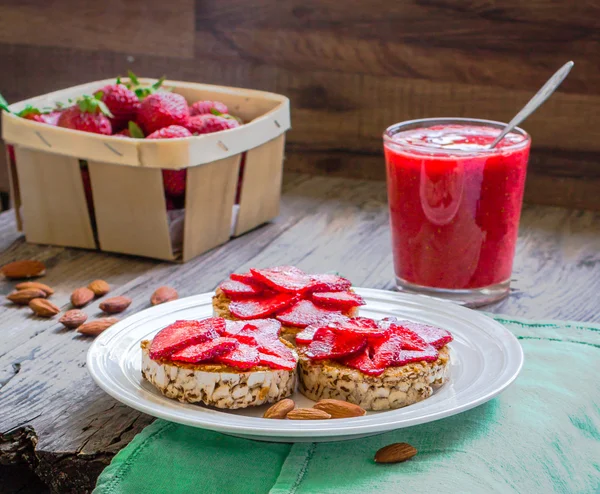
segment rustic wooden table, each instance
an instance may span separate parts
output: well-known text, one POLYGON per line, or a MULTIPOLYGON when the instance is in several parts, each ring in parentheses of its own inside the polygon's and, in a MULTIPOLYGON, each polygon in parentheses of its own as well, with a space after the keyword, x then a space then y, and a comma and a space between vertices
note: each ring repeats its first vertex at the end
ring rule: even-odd
MULTIPOLYGON (((17 259, 34 258, 46 262, 48 271, 43 281, 57 289, 51 300, 59 306, 68 307, 70 291, 96 278, 106 279, 113 287, 112 295, 127 295, 134 300, 124 316, 146 308, 155 287, 166 284, 175 287, 183 297, 211 290, 232 271, 254 266, 293 264, 309 271, 340 271, 358 286, 392 289, 394 285, 384 183, 290 174, 285 177, 281 214, 275 221, 183 265, 82 250, 26 244, 16 229, 12 212, 0 214, 0 265, 17 259)), ((27 308, 20 309, 9 303, 0 304, 0 492, 41 492, 48 487, 55 492, 86 492, 115 454, 153 419, 113 400, 95 385, 85 369, 85 356, 91 340, 61 327, 56 318, 49 320, 34 317, 27 308)), ((587 212, 548 207, 526 206, 523 212, 511 296, 485 310, 530 318, 600 321, 600 213, 587 212)), ((0 280, 0 292, 8 295, 15 283, 0 280)), ((84 309, 90 316, 98 312, 97 302, 84 309)))

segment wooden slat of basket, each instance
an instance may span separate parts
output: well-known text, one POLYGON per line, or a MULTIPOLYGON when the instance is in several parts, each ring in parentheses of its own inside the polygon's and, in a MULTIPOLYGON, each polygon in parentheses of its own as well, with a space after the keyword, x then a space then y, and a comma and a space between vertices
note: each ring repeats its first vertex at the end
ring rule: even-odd
POLYGON ((238 236, 278 216, 281 190, 282 168, 283 153, 285 141, 285 134, 282 135, 258 147, 247 152, 240 201, 240 209, 234 235, 238 236))
POLYGON ((199 166, 188 168, 185 210, 184 239, 183 258, 184 262, 200 254, 229 240, 231 231, 232 208, 234 204, 238 179, 241 154, 199 166))
POLYGON ((22 204, 16 166, 10 155, 9 146, 6 146, 6 160, 8 168, 9 188, 11 196, 11 206, 15 212, 16 223, 18 231, 23 231, 23 224, 21 216, 21 206, 22 204))
POLYGON ((169 231, 161 170, 130 167, 90 161, 89 165, 100 249, 109 251, 170 260, 174 259, 169 231))
POLYGON ((26 237, 29 242, 95 249, 96 247, 84 192, 79 163, 77 159, 50 153, 16 147, 15 151, 20 195, 25 198, 22 209, 24 226, 26 237))

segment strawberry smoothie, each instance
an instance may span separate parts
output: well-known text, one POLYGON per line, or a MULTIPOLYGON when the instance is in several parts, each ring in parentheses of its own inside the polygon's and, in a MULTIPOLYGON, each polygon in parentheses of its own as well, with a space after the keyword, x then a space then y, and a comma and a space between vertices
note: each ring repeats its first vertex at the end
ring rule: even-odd
POLYGON ((505 124, 480 120, 432 119, 397 124, 387 129, 384 138, 391 226, 396 279, 400 288, 431 292, 470 305, 480 305, 500 298, 508 292, 520 216, 530 144, 530 137, 520 129, 516 129, 505 137, 493 150, 487 149, 505 124))

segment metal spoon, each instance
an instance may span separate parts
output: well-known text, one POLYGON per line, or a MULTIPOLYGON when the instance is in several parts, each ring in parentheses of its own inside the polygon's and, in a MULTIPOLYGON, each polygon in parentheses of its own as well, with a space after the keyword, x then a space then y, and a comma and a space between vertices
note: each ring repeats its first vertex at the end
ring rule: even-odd
POLYGON ((489 149, 494 148, 511 130, 522 122, 547 100, 550 96, 560 85, 566 77, 574 65, 574 61, 569 61, 558 70, 531 99, 511 121, 506 126, 490 146, 489 149))

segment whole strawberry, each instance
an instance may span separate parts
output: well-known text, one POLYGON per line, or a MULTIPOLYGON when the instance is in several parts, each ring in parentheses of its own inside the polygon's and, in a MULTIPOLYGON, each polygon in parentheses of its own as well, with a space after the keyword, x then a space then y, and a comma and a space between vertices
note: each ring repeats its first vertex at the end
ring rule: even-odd
POLYGON ((190 116, 210 114, 213 109, 222 114, 227 114, 228 110, 227 106, 223 103, 218 101, 213 101, 207 100, 205 101, 198 101, 190 106, 190 116))
POLYGON ((29 105, 22 110, 17 114, 19 117, 46 124, 53 125, 57 125, 60 116, 62 112, 60 110, 40 111, 39 109, 29 105))
POLYGON ((197 135, 212 133, 239 127, 240 124, 233 118, 226 118, 223 116, 219 116, 211 114, 207 114, 203 115, 191 116, 186 126, 190 132, 197 135))
POLYGON ((113 134, 113 137, 126 138, 135 138, 144 139, 145 136, 139 126, 133 121, 128 121, 128 127, 120 131, 113 134))
POLYGON ((119 82, 104 87, 96 93, 105 104, 109 110, 114 115, 110 119, 113 131, 117 131, 126 128, 129 121, 135 121, 138 110, 140 106, 140 102, 136 93, 117 80, 119 82))
POLYGON ((86 132, 108 135, 112 134, 112 126, 108 117, 112 117, 112 115, 104 103, 97 98, 86 95, 79 99, 76 104, 62 111, 58 121, 58 126, 86 132))
POLYGON ((158 130, 171 125, 178 125, 185 126, 189 119, 189 109, 186 101, 184 97, 178 94, 169 92, 161 91, 147 96, 142 102, 138 111, 137 122, 146 134, 151 134, 158 130))
MULTIPOLYGON (((172 199, 182 197, 185 193, 187 172, 184 168, 183 170, 162 170, 164 188, 167 199, 171 199, 170 203, 172 204, 172 199)), ((172 124, 171 126, 163 128, 152 133, 145 139, 163 139, 187 137, 191 137, 192 135, 186 128, 172 124)))

